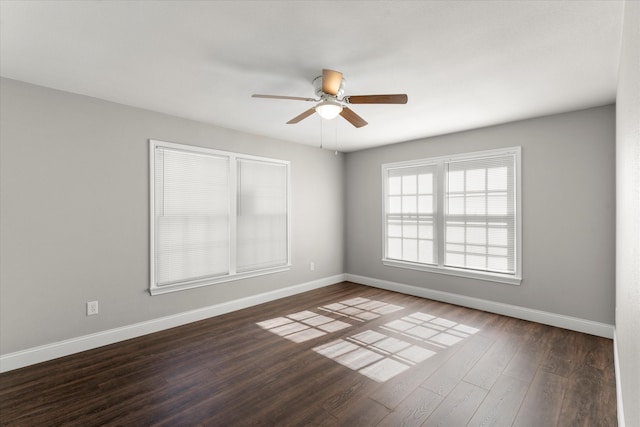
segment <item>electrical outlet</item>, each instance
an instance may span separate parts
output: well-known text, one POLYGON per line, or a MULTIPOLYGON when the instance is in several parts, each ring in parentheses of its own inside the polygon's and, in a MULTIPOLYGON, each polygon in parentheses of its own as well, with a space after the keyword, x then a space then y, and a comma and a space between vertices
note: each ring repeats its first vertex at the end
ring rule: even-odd
POLYGON ((98 301, 89 301, 91 302, 87 302, 87 316, 96 315, 98 314, 99 310, 98 301))
POLYGON ((315 264, 312 260, 309 265, 310 271, 314 271, 315 269, 315 264))

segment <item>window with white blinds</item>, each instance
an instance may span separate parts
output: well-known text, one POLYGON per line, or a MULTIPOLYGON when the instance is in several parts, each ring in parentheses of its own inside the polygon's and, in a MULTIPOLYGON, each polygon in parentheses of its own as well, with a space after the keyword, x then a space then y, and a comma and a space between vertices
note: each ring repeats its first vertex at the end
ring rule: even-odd
POLYGON ((281 271, 289 268, 289 203, 288 191, 289 171, 288 162, 271 159, 150 140, 151 200, 151 293, 155 294, 281 271))
POLYGON ((521 273, 520 147, 427 159, 383 165, 384 206, 384 250, 383 261, 385 265, 451 274, 515 284, 520 284, 521 273))

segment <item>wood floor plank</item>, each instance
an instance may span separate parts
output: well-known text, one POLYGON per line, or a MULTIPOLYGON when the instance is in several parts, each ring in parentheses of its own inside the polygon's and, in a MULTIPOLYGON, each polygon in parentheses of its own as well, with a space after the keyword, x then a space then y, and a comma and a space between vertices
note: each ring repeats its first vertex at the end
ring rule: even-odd
POLYGON ((510 427, 517 414, 528 389, 529 384, 512 377, 502 375, 497 380, 484 400, 475 413, 467 426, 483 426, 506 427, 510 427))
POLYGON ((376 426, 381 427, 396 427, 400 426, 404 427, 421 426, 441 402, 444 398, 438 394, 430 390, 418 387, 389 414, 376 426))
POLYGON ((464 343, 458 352, 449 359, 432 375, 421 384, 422 387, 429 389, 443 396, 447 396, 472 368, 494 343, 491 339, 485 336, 479 335, 470 338, 464 343))
POLYGON ((489 391, 522 345, 519 335, 513 335, 509 333, 495 341, 491 347, 469 371, 463 380, 479 386, 489 391))
POLYGON ((0 425, 5 426, 216 426, 257 425, 261 426, 444 425, 507 425, 512 418, 516 425, 616 425, 615 375, 611 340, 374 288, 345 282, 43 363, 0 374, 0 425), (346 323, 349 327, 294 338, 262 326, 264 321, 285 317, 302 324, 305 311, 324 316, 310 323, 332 319, 346 323), (350 314, 325 309, 329 305, 351 301, 350 314), (340 345, 331 351, 320 351, 335 342, 349 344, 343 355, 340 345), (518 413, 513 413, 525 391, 518 413))
POLYGON ((365 427, 375 426, 389 413, 388 409, 376 402, 368 398, 363 398, 353 404, 348 414, 338 419, 338 425, 343 426, 356 427, 360 426, 365 427))
POLYGON ((477 386, 461 381, 455 387, 443 401, 427 419, 424 424, 426 426, 440 427, 459 426, 466 426, 476 410, 487 394, 487 391, 477 386))
POLYGON ((558 426, 558 421, 562 407, 567 379, 561 376, 541 369, 536 374, 513 424, 514 427, 558 426))

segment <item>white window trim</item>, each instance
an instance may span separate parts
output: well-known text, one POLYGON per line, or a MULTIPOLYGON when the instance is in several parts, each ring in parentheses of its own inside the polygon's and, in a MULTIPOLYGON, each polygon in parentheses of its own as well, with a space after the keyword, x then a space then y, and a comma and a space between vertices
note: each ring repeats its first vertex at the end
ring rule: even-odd
POLYGON ((383 256, 381 262, 386 266, 429 272, 514 285, 520 285, 522 280, 522 197, 521 162, 521 146, 475 152, 382 164, 381 168, 382 186, 382 240, 383 256), (516 253, 515 260, 516 266, 514 275, 450 267, 442 265, 444 253, 444 225, 444 184, 443 173, 444 162, 472 159, 500 155, 515 155, 515 178, 516 206, 515 249, 516 253), (386 178, 388 169, 407 167, 413 167, 429 164, 438 164, 438 173, 436 179, 436 231, 434 235, 437 250, 434 255, 437 265, 432 265, 386 258, 387 250, 387 226, 385 217, 387 208, 387 187, 386 178))
POLYGON ((291 197, 290 162, 284 160, 224 151, 189 145, 155 140, 150 139, 149 162, 150 195, 149 199, 150 235, 150 286, 149 290, 151 295, 156 295, 217 284, 259 276, 287 271, 291 269, 291 197), (173 284, 158 285, 156 281, 155 236, 156 232, 155 209, 155 151, 158 147, 228 157, 229 161, 229 188, 234 189, 230 192, 229 207, 229 231, 230 235, 229 256, 229 273, 223 276, 212 277, 173 284), (284 265, 241 273, 236 272, 236 233, 237 181, 237 163, 238 159, 281 164, 287 166, 287 261, 284 265))

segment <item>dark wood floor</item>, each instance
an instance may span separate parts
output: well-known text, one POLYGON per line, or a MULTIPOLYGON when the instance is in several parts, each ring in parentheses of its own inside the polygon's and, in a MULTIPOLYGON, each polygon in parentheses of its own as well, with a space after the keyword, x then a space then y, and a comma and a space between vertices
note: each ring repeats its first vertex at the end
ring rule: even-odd
POLYGON ((349 283, 343 283, 191 324, 6 373, 0 375, 0 424, 4 426, 103 425, 134 426, 333 425, 356 426, 616 426, 615 384, 612 340, 349 283))

